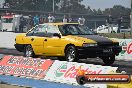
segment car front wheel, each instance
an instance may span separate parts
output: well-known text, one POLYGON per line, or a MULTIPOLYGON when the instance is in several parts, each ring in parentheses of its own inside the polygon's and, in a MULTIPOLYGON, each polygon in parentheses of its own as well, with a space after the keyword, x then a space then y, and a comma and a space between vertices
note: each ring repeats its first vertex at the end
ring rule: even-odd
POLYGON ((102 59, 105 65, 112 65, 113 64, 115 60, 115 56, 113 55, 114 56, 102 57, 102 59))
POLYGON ((79 60, 76 48, 73 46, 68 46, 68 48, 67 48, 65 53, 65 57, 68 62, 72 62, 77 61, 79 60))

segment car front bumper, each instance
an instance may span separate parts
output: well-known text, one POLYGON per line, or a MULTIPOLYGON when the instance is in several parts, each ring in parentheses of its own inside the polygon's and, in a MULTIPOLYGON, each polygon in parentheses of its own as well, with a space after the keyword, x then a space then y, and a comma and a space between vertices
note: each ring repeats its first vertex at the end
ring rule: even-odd
POLYGON ((117 46, 105 47, 91 46, 93 47, 77 47, 79 57, 80 56, 81 57, 85 56, 83 57, 99 57, 108 56, 115 55, 119 55, 120 51, 121 53, 122 47, 121 46, 117 46))

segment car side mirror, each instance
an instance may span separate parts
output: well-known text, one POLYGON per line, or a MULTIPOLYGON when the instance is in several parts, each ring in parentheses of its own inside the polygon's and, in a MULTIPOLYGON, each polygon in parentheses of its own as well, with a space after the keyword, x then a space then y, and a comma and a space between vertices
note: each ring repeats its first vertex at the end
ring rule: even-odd
POLYGON ((57 36, 57 37, 61 38, 61 35, 58 33, 54 33, 53 36, 57 36))

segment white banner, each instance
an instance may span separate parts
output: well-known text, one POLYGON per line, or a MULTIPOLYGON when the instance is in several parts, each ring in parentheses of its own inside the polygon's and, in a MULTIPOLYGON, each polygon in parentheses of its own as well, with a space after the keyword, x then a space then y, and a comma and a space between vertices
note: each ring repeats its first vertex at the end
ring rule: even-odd
POLYGON ((116 60, 121 60, 128 61, 132 61, 132 39, 114 39, 118 41, 119 41, 120 46, 122 46, 122 51, 118 54, 120 55, 116 56, 116 60))
MULTIPOLYGON (((81 65, 82 67, 83 71, 84 70, 89 74, 109 74, 111 72, 116 72, 117 68, 117 67, 104 66, 98 65, 89 64, 79 63, 74 62, 58 61, 56 60, 51 67, 47 73, 44 79, 45 80, 58 82, 71 84, 78 85, 76 81, 76 76, 78 72, 78 69, 81 65)), ((98 86, 98 87, 99 88, 104 88, 102 86, 106 86, 105 84, 101 84, 103 85, 100 87, 99 87, 101 85, 96 84, 86 84, 88 88, 90 85, 90 87, 94 85, 94 86, 98 86)))

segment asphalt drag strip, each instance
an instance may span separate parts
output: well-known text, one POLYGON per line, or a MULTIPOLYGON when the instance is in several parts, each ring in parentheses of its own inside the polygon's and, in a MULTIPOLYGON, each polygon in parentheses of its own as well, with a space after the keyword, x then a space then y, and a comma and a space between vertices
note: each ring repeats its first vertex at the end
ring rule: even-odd
POLYGON ((17 49, 11 48, 0 48, 0 54, 10 55, 23 56, 23 53, 16 50, 17 49))
MULTIPOLYGON (((113 67, 118 67, 118 71, 117 72, 125 71, 129 74, 132 74, 132 68, 131 70, 132 66, 132 61, 117 60, 115 60, 114 64, 110 65, 113 67)), ((18 51, 17 50, 12 48, 13 49, 7 48, 0 48, 0 53, 1 55, 0 56, 7 55, 22 56, 23 56, 23 53, 18 51)), ((99 65, 103 65, 103 61, 99 58, 88 58, 86 59, 80 59, 79 62, 80 63, 92 64, 99 65)), ((51 59, 56 60, 56 58, 52 58, 51 56, 51 59)))

